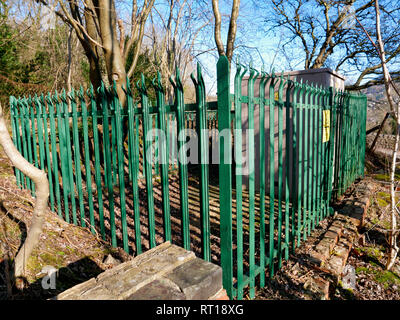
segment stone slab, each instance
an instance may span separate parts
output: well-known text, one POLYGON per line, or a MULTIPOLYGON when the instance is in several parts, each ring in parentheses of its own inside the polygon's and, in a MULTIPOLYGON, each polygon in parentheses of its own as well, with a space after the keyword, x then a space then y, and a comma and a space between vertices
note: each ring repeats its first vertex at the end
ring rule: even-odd
POLYGON ((185 295, 187 299, 194 300, 201 300, 208 299, 212 295, 216 294, 221 288, 222 278, 222 269, 216 265, 198 258, 196 258, 176 268, 166 275, 165 277, 177 284, 185 295))
POLYGON ((89 280, 65 291, 53 298, 59 300, 176 300, 198 299, 206 300, 212 297, 219 299, 225 299, 223 295, 216 296, 222 289, 222 269, 218 266, 198 258, 191 252, 170 243, 166 242, 126 262, 107 270, 96 277, 89 280))
POLYGON ((187 261, 195 258, 194 253, 166 242, 130 260, 104 272, 98 276, 65 291, 56 297, 57 300, 73 300, 88 299, 92 300, 101 299, 116 299, 121 300, 125 299, 141 288, 156 279, 166 274, 187 261))
POLYGON ((153 281, 132 294, 125 300, 186 300, 186 296, 175 283, 165 278, 161 278, 153 281))

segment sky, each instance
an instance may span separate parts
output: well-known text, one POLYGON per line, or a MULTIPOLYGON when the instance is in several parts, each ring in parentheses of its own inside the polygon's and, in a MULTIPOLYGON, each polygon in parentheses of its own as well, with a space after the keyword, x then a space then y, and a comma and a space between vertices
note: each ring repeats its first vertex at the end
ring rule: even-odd
MULTIPOLYGON (((234 59, 239 58, 241 63, 249 64, 251 61, 255 68, 259 70, 263 67, 265 71, 270 72, 273 67, 276 72, 286 71, 290 69, 286 60, 278 50, 282 41, 280 33, 266 35, 266 31, 265 18, 268 11, 255 8, 254 3, 260 3, 266 0, 241 0, 238 23, 238 29, 234 59)), ((218 59, 216 50, 199 55, 197 59, 202 66, 208 95, 216 95, 216 64, 218 59)), ((213 30, 213 24, 211 23, 198 38, 197 45, 198 50, 206 50, 215 45, 213 30)), ((220 0, 220 9, 223 17, 222 32, 222 40, 226 42, 230 11, 231 11, 231 0, 220 0)), ((127 24, 126 29, 129 29, 130 15, 132 0, 116 0, 119 17, 123 19, 127 24)), ((296 70, 302 70, 304 67, 302 60, 304 52, 299 44, 293 43, 293 49, 291 59, 298 62, 293 64, 291 67, 296 70)), ((43 15, 42 24, 42 28, 52 28, 54 25, 54 15, 49 10, 43 9, 41 13, 43 15)), ((212 16, 211 5, 211 0, 188 0, 194 5, 204 6, 204 11, 209 10, 208 14, 212 16)), ((156 0, 156 8, 161 14, 165 14, 167 6, 159 5, 167 0, 156 0)), ((357 73, 348 72, 345 75, 350 81, 354 79, 357 73)), ((232 78, 234 77, 235 69, 235 63, 232 66, 232 78)), ((204 20, 198 20, 197 25, 203 24, 204 20)))

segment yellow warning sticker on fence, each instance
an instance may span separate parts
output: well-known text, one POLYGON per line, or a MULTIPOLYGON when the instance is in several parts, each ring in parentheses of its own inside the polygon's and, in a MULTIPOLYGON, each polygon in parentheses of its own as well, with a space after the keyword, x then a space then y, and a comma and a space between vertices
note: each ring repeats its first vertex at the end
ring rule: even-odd
POLYGON ((330 135, 330 110, 323 110, 323 140, 322 142, 324 143, 328 141, 329 141, 330 135))

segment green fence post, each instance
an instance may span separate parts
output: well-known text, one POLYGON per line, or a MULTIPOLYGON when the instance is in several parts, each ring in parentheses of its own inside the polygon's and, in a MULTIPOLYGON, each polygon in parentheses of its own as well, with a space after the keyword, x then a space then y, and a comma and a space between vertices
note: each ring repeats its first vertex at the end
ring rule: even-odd
MULTIPOLYGON (((283 215, 282 204, 283 170, 283 109, 284 107, 283 90, 286 83, 282 72, 280 79, 278 90, 278 223, 277 228, 278 232, 277 243, 277 249, 278 269, 280 269, 282 264, 282 235, 283 221, 282 222, 283 215)), ((269 156, 273 157, 272 154, 269 156)))
POLYGON ((47 170, 49 186, 49 187, 51 210, 54 211, 54 191, 53 176, 52 169, 53 167, 50 155, 50 151, 49 134, 48 135, 49 129, 47 123, 47 119, 49 115, 49 114, 46 109, 45 99, 43 93, 40 98, 40 102, 43 107, 43 125, 44 129, 45 149, 45 153, 47 166, 47 170))
MULTIPOLYGON (((19 143, 16 135, 20 136, 20 131, 18 125, 18 118, 19 116, 17 108, 14 104, 15 99, 14 97, 10 97, 10 104, 9 102, 10 108, 11 118, 12 134, 13 142, 15 146, 20 153, 23 153, 19 150, 20 148, 19 143)), ((19 169, 15 168, 15 173, 17 186, 20 188, 22 187, 23 175, 19 169)), ((21 123, 23 122, 22 117, 21 115, 21 123)))
POLYGON ((113 174, 113 169, 111 159, 112 155, 110 153, 112 152, 110 140, 110 133, 109 122, 112 117, 110 114, 111 109, 109 103, 109 93, 103 82, 98 91, 100 95, 101 108, 103 115, 103 145, 105 162, 104 175, 106 184, 109 208, 110 218, 110 222, 111 242, 113 247, 117 247, 114 204, 113 174))
POLYGON ((329 100, 328 104, 330 112, 330 116, 329 149, 328 179, 327 186, 327 201, 328 211, 331 216, 334 212, 333 208, 330 207, 331 197, 332 197, 334 172, 333 170, 334 162, 334 150, 336 134, 336 117, 337 119, 336 113, 335 94, 335 90, 332 86, 329 89, 329 100))
POLYGON ((104 241, 105 239, 104 211, 103 202, 103 194, 101 180, 100 161, 101 163, 100 152, 99 138, 98 127, 98 118, 102 117, 98 115, 97 108, 97 103, 94 94, 93 86, 91 85, 89 89, 87 90, 87 94, 90 98, 92 121, 93 135, 94 157, 95 180, 96 184, 98 204, 99 215, 100 233, 104 241))
POLYGON ((171 241, 171 225, 169 193, 169 182, 168 169, 169 165, 168 158, 168 150, 167 141, 168 133, 166 129, 166 111, 164 90, 161 79, 161 75, 158 71, 157 75, 157 79, 153 79, 153 85, 155 89, 156 93, 157 100, 158 122, 158 127, 160 131, 164 134, 165 140, 159 140, 159 149, 161 161, 161 171, 162 193, 163 216, 164 220, 163 222, 164 226, 164 241, 171 241))
POLYGON ((124 159, 123 140, 124 136, 122 130, 123 119, 122 116, 122 108, 118 97, 117 88, 116 82, 114 81, 112 89, 112 99, 114 107, 115 113, 116 147, 117 154, 118 158, 118 177, 120 196, 120 204, 121 220, 122 232, 123 248, 125 252, 129 253, 129 246, 127 225, 126 208, 125 184, 124 171, 125 162, 124 159))
POLYGON ((273 70, 269 86, 269 155, 269 196, 269 238, 269 275, 271 279, 274 274, 274 263, 275 251, 274 242, 275 220, 275 155, 275 146, 274 148, 275 140, 275 117, 274 113, 275 105, 275 88, 276 83, 275 81, 276 77, 273 70))
POLYGON ((233 264, 232 241, 232 181, 231 148, 232 141, 231 134, 231 111, 230 88, 230 64, 226 56, 221 56, 218 61, 217 66, 217 85, 218 107, 218 121, 219 143, 219 175, 220 219, 220 229, 221 265, 223 272, 223 285, 229 297, 233 298, 233 264), (222 136, 223 132, 227 136, 222 136))
POLYGON ((297 217, 297 247, 300 245, 301 241, 302 219, 304 208, 306 204, 304 199, 305 189, 306 173, 305 175, 306 167, 303 154, 304 150, 304 141, 306 140, 304 136, 305 129, 303 124, 306 113, 305 102, 306 104, 306 98, 305 94, 306 90, 306 86, 301 80, 299 87, 299 98, 298 109, 297 107, 299 117, 298 144, 298 182, 297 217))
POLYGON ((76 188, 78 192, 79 210, 80 214, 80 223, 82 227, 86 227, 84 207, 83 200, 82 183, 81 166, 80 145, 78 127, 77 102, 76 102, 75 92, 72 88, 72 90, 68 95, 69 100, 70 98, 70 103, 72 111, 72 118, 73 150, 74 156, 76 184, 76 188))
POLYGON ((69 192, 71 200, 73 224, 77 226, 76 208, 75 193, 75 189, 73 169, 73 164, 71 140, 70 127, 69 123, 70 117, 69 106, 67 100, 67 95, 64 89, 60 97, 62 106, 62 109, 64 113, 64 126, 66 145, 66 158, 62 160, 64 160, 68 169, 69 187, 69 192))
POLYGON ((244 277, 243 268, 243 223, 242 204, 243 200, 242 191, 242 117, 241 99, 242 95, 242 88, 241 86, 242 80, 247 71, 246 66, 241 74, 241 71, 243 66, 237 63, 234 84, 234 129, 235 127, 234 136, 235 167, 236 187, 236 211, 237 259, 237 299, 243 299, 243 281, 244 277))
MULTIPOLYGON (((265 98, 265 90, 268 79, 267 73, 262 70, 261 73, 261 78, 259 84, 259 123, 260 145, 260 240, 260 288, 265 286, 265 239, 266 234, 265 225, 265 206, 266 184, 266 163, 265 140, 265 107, 266 103, 265 98)), ((241 143, 240 146, 241 149, 241 143)))
POLYGON ((299 148, 301 140, 301 136, 299 136, 299 131, 300 125, 298 125, 298 120, 300 116, 301 110, 299 110, 299 91, 301 88, 299 83, 294 79, 293 82, 293 107, 292 120, 293 124, 292 145, 293 162, 292 163, 292 185, 293 195, 292 199, 291 236, 292 245, 291 248, 294 253, 296 246, 296 211, 298 215, 300 211, 299 202, 301 201, 300 194, 301 190, 300 175, 301 171, 300 168, 301 167, 299 154, 300 156, 299 148))
MULTIPOLYGON (((14 97, 14 108, 18 108, 19 105, 20 107, 21 126, 21 130, 23 149, 23 154, 25 159, 29 161, 28 148, 27 146, 29 137, 27 136, 27 132, 25 127, 26 123, 26 117, 24 109, 24 106, 20 99, 17 101, 14 97)), ((32 190, 31 185, 31 181, 29 177, 25 176, 25 186, 28 190, 32 190)))
POLYGON ((255 149, 254 120, 254 83, 259 73, 249 65, 250 74, 248 80, 248 128, 249 132, 248 149, 249 159, 248 163, 249 175, 249 246, 249 264, 250 290, 249 294, 251 299, 255 297, 255 226, 255 149))
POLYGON ((170 81, 174 88, 175 96, 176 117, 178 141, 178 162, 180 186, 180 200, 181 206, 182 228, 181 233, 182 231, 183 246, 186 250, 190 250, 190 238, 189 219, 188 196, 188 182, 187 159, 185 147, 186 132, 185 127, 184 107, 183 85, 181 81, 179 69, 177 67, 176 72, 175 82, 170 77, 170 81))
MULTIPOLYGON (((293 186, 290 190, 290 157, 291 143, 295 144, 294 145, 292 150, 295 150, 296 144, 295 139, 291 140, 290 138, 291 130, 290 131, 291 109, 292 109, 294 115, 294 103, 291 107, 291 95, 293 91, 293 81, 290 80, 290 74, 287 77, 286 99, 285 103, 286 115, 286 129, 285 150, 286 154, 285 165, 285 250, 284 259, 289 260, 290 237, 290 217, 293 216, 294 207, 293 204, 294 197, 293 196, 293 186), (292 205, 290 208, 290 201, 292 201, 292 205)), ((291 183, 294 187, 294 178, 291 183)), ((292 153, 292 159, 294 159, 294 153, 292 153)))
POLYGON ((128 78, 127 80, 126 97, 127 101, 128 117, 128 124, 129 146, 129 160, 131 164, 130 166, 131 168, 133 201, 134 211, 134 221, 135 237, 136 255, 140 254, 142 251, 140 221, 139 192, 138 182, 139 170, 139 161, 138 157, 139 143, 135 133, 136 131, 135 129, 138 125, 137 116, 135 116, 135 109, 133 101, 132 93, 130 83, 128 78))
POLYGON ((310 208, 308 200, 308 196, 310 192, 310 182, 309 177, 310 166, 309 161, 310 163, 309 155, 310 135, 311 129, 309 125, 310 105, 309 101, 309 97, 311 92, 311 88, 308 84, 308 82, 306 82, 305 88, 303 109, 304 115, 304 164, 303 171, 304 169, 303 176, 303 223, 302 227, 303 233, 303 240, 306 240, 307 236, 307 227, 308 223, 307 222, 309 218, 309 210, 310 208))
POLYGON ((307 205, 307 219, 303 222, 305 223, 304 228, 304 240, 306 240, 311 231, 311 223, 313 219, 312 204, 313 180, 312 174, 313 168, 313 143, 315 138, 314 136, 313 107, 313 100, 314 96, 315 88, 313 84, 309 85, 308 116, 308 132, 307 139, 309 139, 308 148, 308 159, 307 163, 308 173, 308 179, 307 198, 308 196, 307 205))
MULTIPOLYGON (((89 214, 90 228, 92 233, 95 234, 95 228, 94 213, 93 200, 92 181, 91 162, 90 158, 91 156, 89 150, 89 139, 88 135, 89 131, 88 122, 88 112, 85 100, 84 92, 82 86, 80 86, 80 90, 76 93, 80 102, 81 111, 82 115, 82 125, 84 148, 84 160, 86 181, 87 199, 89 207, 89 214)), ((96 128, 92 128, 93 132, 96 128)))
POLYGON ((137 81, 137 87, 140 92, 142 108, 143 116, 142 121, 143 133, 143 162, 144 174, 146 181, 147 198, 148 210, 149 232, 149 236, 150 248, 156 247, 155 232, 155 223, 154 208, 153 185, 152 177, 151 148, 151 142, 152 142, 149 138, 149 133, 151 125, 150 121, 149 106, 147 91, 144 75, 142 73, 141 77, 141 81, 137 81))
POLYGON ((311 230, 315 230, 315 226, 319 221, 319 217, 320 209, 317 192, 319 191, 321 187, 319 179, 319 171, 317 171, 318 163, 321 158, 318 153, 321 153, 320 145, 320 138, 319 134, 321 128, 319 118, 319 112, 321 108, 320 99, 320 88, 317 86, 313 88, 311 99, 312 109, 311 107, 312 123, 312 133, 313 141, 312 150, 311 165, 312 169, 311 172, 312 190, 311 213, 312 211, 310 226, 308 232, 309 236, 311 234, 311 230))
POLYGON ((198 159, 200 167, 200 211, 201 219, 202 241, 202 248, 203 258, 207 261, 211 261, 210 242, 210 227, 209 204, 208 172, 208 131, 206 127, 206 96, 204 80, 201 71, 200 64, 197 64, 197 81, 192 73, 191 77, 196 89, 196 111, 197 115, 196 126, 198 138, 198 149, 199 155, 198 159))

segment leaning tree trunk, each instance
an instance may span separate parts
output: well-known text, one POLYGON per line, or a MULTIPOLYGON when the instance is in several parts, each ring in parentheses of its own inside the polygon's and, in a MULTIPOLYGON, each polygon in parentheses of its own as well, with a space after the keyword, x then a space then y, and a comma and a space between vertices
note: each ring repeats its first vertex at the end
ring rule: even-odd
POLYGON ((393 267, 399 250, 397 243, 397 237, 398 233, 397 228, 397 211, 395 197, 395 175, 397 155, 399 140, 400 105, 398 103, 395 109, 395 103, 391 92, 392 86, 398 94, 397 88, 393 84, 386 62, 384 44, 381 35, 379 1, 375 0, 376 23, 377 43, 378 52, 380 56, 384 78, 385 89, 388 102, 397 124, 396 137, 395 143, 392 156, 392 163, 390 175, 391 206, 391 229, 389 232, 389 246, 388 258, 386 266, 386 269, 389 270, 393 267))
POLYGON ((28 258, 39 241, 39 237, 42 231, 45 215, 47 209, 49 192, 49 187, 46 173, 29 163, 19 152, 14 145, 7 129, 1 105, 0 106, 0 144, 3 148, 6 154, 14 166, 27 176, 35 183, 36 193, 36 201, 31 224, 25 241, 17 255, 14 262, 14 276, 16 279, 25 275, 26 266, 28 258))
POLYGON ((397 152, 399 145, 399 134, 400 124, 398 119, 397 126, 395 144, 393 151, 392 160, 392 165, 390 175, 390 183, 391 205, 391 228, 389 232, 389 249, 388 258, 386 266, 386 270, 391 270, 395 263, 397 255, 399 251, 399 248, 397 244, 397 238, 398 234, 397 225, 397 213, 395 193, 395 172, 396 168, 397 152))

